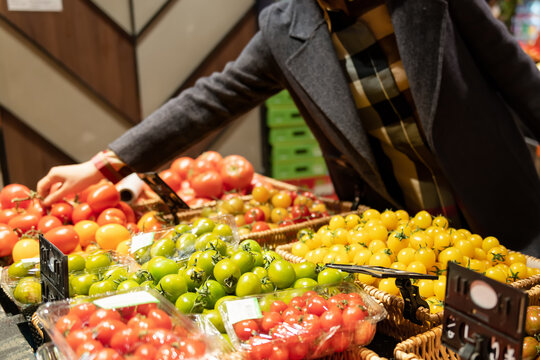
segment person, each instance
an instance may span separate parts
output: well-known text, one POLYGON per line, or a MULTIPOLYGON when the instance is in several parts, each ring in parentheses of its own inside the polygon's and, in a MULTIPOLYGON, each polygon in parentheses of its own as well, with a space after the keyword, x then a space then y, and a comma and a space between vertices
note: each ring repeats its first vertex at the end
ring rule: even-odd
POLYGON ((454 227, 463 226, 483 236, 494 235, 507 247, 535 256, 540 256, 540 181, 518 124, 522 123, 536 138, 540 140, 540 73, 503 24, 493 17, 485 0, 293 0, 276 2, 263 10, 259 18, 260 28, 236 60, 226 65, 223 71, 201 79, 192 87, 169 101, 143 121, 112 142, 108 149, 84 163, 52 168, 36 187, 48 205, 70 192, 78 191, 104 177, 115 181, 133 171, 148 171, 168 161, 215 129, 224 127, 239 116, 283 89, 287 89, 319 143, 337 194, 343 200, 360 199, 361 203, 381 210, 389 208, 417 211, 424 209, 435 215, 440 213, 451 219, 454 227), (48 193, 55 181, 63 184, 57 191, 48 193))

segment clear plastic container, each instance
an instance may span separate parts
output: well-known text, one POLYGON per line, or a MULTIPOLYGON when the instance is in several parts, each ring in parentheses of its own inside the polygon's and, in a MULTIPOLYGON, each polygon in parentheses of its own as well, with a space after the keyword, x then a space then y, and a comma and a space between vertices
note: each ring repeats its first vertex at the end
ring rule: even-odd
MULTIPOLYGON (((201 331, 193 321, 178 312, 175 307, 157 292, 150 289, 137 288, 112 294, 53 302, 41 305, 36 312, 37 319, 42 324, 62 358, 91 360, 98 357, 100 352, 107 351, 113 360, 117 354, 121 356, 135 354, 141 350, 142 345, 149 344, 160 354, 185 359, 221 359, 228 350, 221 347, 222 343, 215 341, 201 331), (86 332, 91 336, 78 341, 74 340, 86 332), (97 350, 88 351, 85 343, 93 344, 97 350), (107 317, 103 319, 97 315, 106 313, 107 317)), ((151 356, 143 352, 137 355, 143 358, 151 356)))
MULTIPOLYGON (((39 258, 21 260, 19 265, 15 264, 9 266, 21 266, 19 271, 10 271, 8 266, 3 268, 0 277, 0 284, 5 292, 20 309, 24 309, 32 305, 41 304, 41 281, 39 267, 39 258), (20 269, 24 269, 21 273, 20 269)), ((122 255, 110 250, 99 250, 91 254, 83 253, 80 254, 85 260, 83 269, 69 272, 70 282, 77 277, 93 274, 92 282, 97 282, 109 277, 114 277, 111 280, 117 281, 120 274, 126 275, 135 271, 141 267, 131 257, 122 255), (94 259, 91 264, 88 259, 94 259)), ((70 292, 72 296, 81 295, 75 292, 70 292)), ((70 291, 75 290, 71 286, 70 291)))
POLYGON ((296 359, 312 359, 338 353, 355 347, 369 344, 375 334, 377 322, 386 317, 386 310, 358 286, 353 283, 344 282, 339 284, 319 286, 303 289, 293 289, 276 292, 270 294, 251 296, 223 302, 219 308, 226 330, 233 345, 238 351, 245 352, 251 360, 264 360, 279 351, 281 355, 296 359))
MULTIPOLYGON (((205 241, 211 241, 215 243, 226 244, 236 248, 240 241, 236 224, 232 215, 221 215, 208 218, 214 225, 202 224, 201 226, 194 226, 194 223, 177 225, 177 226, 156 231, 140 233, 134 235, 131 240, 130 247, 130 252, 135 259, 139 264, 143 264, 155 256, 164 256, 179 262, 186 261, 197 249, 197 247, 205 245, 205 241)), ((202 218, 203 223, 206 220, 202 218)))

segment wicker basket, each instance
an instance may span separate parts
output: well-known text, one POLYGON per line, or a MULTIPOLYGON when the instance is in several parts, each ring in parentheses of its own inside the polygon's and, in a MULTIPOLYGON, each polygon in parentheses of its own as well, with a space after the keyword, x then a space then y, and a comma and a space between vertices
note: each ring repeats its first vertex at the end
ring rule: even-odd
POLYGON ((441 340, 442 336, 442 324, 421 334, 412 337, 398 344, 394 350, 394 355, 397 360, 460 360, 461 358, 455 353, 443 345, 441 340))
POLYGON ((373 351, 369 349, 364 347, 359 348, 339 353, 334 354, 320 359, 322 360, 386 360, 386 358, 381 357, 373 351))

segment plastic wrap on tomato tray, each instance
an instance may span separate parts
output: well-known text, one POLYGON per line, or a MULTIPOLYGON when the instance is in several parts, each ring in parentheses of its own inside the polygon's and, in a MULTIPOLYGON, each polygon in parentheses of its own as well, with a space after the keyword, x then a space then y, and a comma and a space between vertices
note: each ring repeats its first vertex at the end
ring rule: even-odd
MULTIPOLYGON (((70 297, 81 295, 92 295, 115 290, 120 280, 138 269, 139 265, 130 257, 122 255, 110 250, 98 250, 92 253, 68 254, 68 271, 70 291, 70 297)), ((39 258, 30 258, 21 260, 12 264, 8 267, 3 268, 0 281, 2 288, 20 309, 33 305, 41 303, 41 283, 39 258)))
POLYGON ((89 360, 98 359, 121 360, 124 356, 143 359, 221 359, 228 350, 220 347, 221 343, 215 341, 200 331, 194 322, 178 312, 175 307, 157 292, 151 289, 136 288, 126 291, 99 296, 53 302, 41 305, 36 312, 38 320, 42 325, 61 354, 67 359, 80 359, 89 360))
POLYGON ((207 218, 203 217, 199 218, 190 223, 182 223, 172 227, 160 230, 135 234, 131 240, 129 252, 139 264, 143 264, 156 256, 162 256, 177 261, 177 262, 187 260, 191 254, 198 250, 203 250, 209 248, 214 248, 219 251, 224 251, 228 245, 232 246, 236 248, 240 241, 236 224, 232 215, 221 215, 214 217, 207 218))
POLYGON ((219 308, 226 330, 233 345, 237 350, 246 352, 250 360, 265 360, 278 353, 284 358, 297 359, 311 359, 345 351, 353 347, 366 345, 370 343, 376 331, 376 323, 386 317, 386 310, 359 287, 353 283, 345 283, 318 286, 310 288, 286 290, 263 295, 253 296, 223 302, 219 308))

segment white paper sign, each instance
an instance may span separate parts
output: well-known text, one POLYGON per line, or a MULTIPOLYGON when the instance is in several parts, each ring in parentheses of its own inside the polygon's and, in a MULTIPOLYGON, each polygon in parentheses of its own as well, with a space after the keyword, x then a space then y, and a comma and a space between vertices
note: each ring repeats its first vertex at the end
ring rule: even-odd
POLYGON ((255 298, 247 298, 247 299, 228 301, 225 303, 230 323, 233 324, 245 320, 262 318, 262 314, 258 300, 255 298))
POLYGON ((8 11, 44 11, 59 12, 63 10, 63 5, 62 0, 7 0, 8 11))
POLYGON ((94 304, 99 307, 107 309, 122 308, 124 307, 140 305, 150 303, 159 303, 159 300, 157 299, 149 293, 144 291, 138 292, 130 292, 126 293, 98 299, 94 301, 94 304))
POLYGON ((134 253, 140 249, 149 246, 153 243, 155 235, 155 232, 151 232, 147 233, 144 233, 138 234, 132 237, 130 249, 132 253, 134 253))

